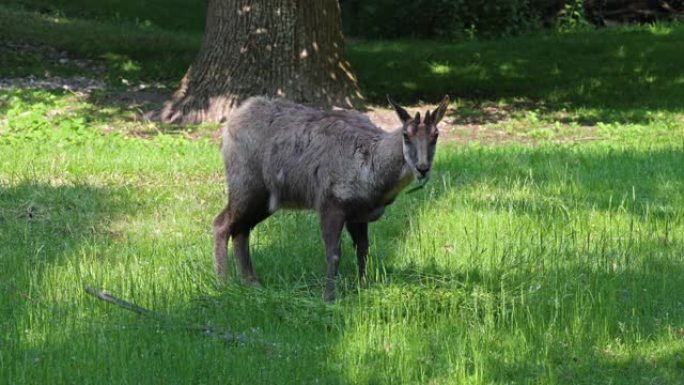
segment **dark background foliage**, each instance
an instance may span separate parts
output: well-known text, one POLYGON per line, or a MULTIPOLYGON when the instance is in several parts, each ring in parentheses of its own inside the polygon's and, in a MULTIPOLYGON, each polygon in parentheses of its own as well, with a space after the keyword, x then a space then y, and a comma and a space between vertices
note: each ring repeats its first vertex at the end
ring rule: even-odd
MULTIPOLYGON (((355 38, 425 38, 455 40, 471 37, 501 37, 515 35, 545 27, 577 25, 577 21, 602 26, 608 23, 652 22, 658 20, 681 18, 684 13, 684 0, 446 0, 340 0, 345 36, 355 38)), ((203 33, 207 0, 150 0, 131 2, 116 0, 4 0, 5 3, 44 13, 62 14, 69 17, 132 20, 145 24, 155 25, 167 30, 203 33), (174 17, 174 12, 180 8, 185 10, 182 18, 174 17)))
POLYGON ((345 33, 349 37, 372 38, 435 38, 456 39, 464 37, 498 37, 515 35, 539 28, 553 26, 571 19, 579 19, 600 26, 613 22, 644 22, 681 17, 684 11, 684 1, 678 0, 500 0, 493 1, 479 0, 339 0, 342 8, 345 33))
POLYGON ((457 38, 470 35, 491 36, 509 35, 535 28, 540 25, 544 13, 549 12, 548 6, 536 7, 531 3, 542 1, 532 0, 504 0, 494 1, 460 0, 341 0, 346 35, 354 37, 377 38, 394 38, 401 37, 424 38, 432 37, 447 38, 457 38))

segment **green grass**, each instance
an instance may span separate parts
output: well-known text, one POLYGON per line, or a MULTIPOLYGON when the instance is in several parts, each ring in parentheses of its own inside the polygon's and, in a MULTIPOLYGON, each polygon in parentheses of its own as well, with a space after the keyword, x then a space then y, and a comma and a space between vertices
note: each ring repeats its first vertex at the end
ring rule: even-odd
MULTIPOLYGON (((213 282, 210 223, 225 202, 222 168, 213 126, 176 128, 137 121, 130 105, 110 101, 110 91, 83 96, 66 92, 12 89, 0 91, 0 383, 19 384, 235 383, 360 384, 682 384, 684 380, 684 116, 680 100, 682 26, 672 25, 454 44, 421 42, 356 42, 349 50, 364 91, 373 101, 387 91, 410 103, 457 90, 455 126, 442 137, 463 140, 472 125, 480 135, 465 143, 441 142, 433 176, 426 189, 401 197, 371 229, 370 288, 358 289, 350 238, 344 237, 338 302, 328 305, 321 301, 325 265, 316 216, 310 213, 282 211, 259 226, 252 237, 254 264, 265 288, 259 291, 233 283, 219 289, 213 282), (106 289, 126 299, 169 315, 173 323, 149 321, 85 295, 84 285, 106 289), (255 342, 231 344, 183 330, 187 323, 211 325, 244 333, 255 342), (499 131, 508 139, 500 143, 486 135, 499 131), (612 54, 624 43, 627 61, 612 54), (555 61, 560 71, 545 71, 555 61), (594 80, 606 87, 588 87, 594 80)), ((182 73, 200 38, 195 32, 168 31, 178 20, 159 21, 148 27, 125 18, 110 20, 104 4, 100 14, 75 7, 57 17, 4 7, 0 8, 0 38, 42 44, 103 63, 104 73, 87 73, 119 85, 121 80, 174 82, 182 73)), ((4 47, 0 76, 84 73, 69 64, 54 63, 4 47)))
POLYGON ((371 230, 370 289, 357 289, 349 239, 345 237, 339 301, 329 306, 320 301, 324 264, 316 217, 308 213, 281 212, 261 225, 253 236, 254 264, 266 288, 260 291, 233 284, 218 290, 212 280, 210 221, 224 203, 223 180, 217 144, 206 138, 190 140, 182 133, 163 133, 144 139, 118 133, 102 134, 98 120, 68 94, 42 92, 34 100, 11 98, 0 138, 0 266, 2 329, 0 372, 11 383, 265 383, 529 383, 552 384, 640 383, 677 384, 684 378, 684 308, 679 294, 684 290, 683 254, 684 250, 684 134, 680 127, 652 140, 647 131, 659 124, 616 134, 609 140, 580 144, 522 146, 440 145, 433 181, 420 193, 404 195, 371 230), (157 324, 85 296, 83 285, 105 288, 137 303, 167 313, 178 325, 157 324), (186 332, 180 327, 187 322, 220 326, 273 342, 274 347, 256 344, 232 345, 186 332))

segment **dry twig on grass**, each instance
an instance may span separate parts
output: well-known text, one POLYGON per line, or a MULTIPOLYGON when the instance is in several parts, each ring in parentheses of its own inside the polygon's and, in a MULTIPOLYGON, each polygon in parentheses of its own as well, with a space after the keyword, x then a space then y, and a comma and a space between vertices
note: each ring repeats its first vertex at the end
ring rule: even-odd
MULTIPOLYGON (((147 309, 135 304, 119 298, 103 290, 97 290, 86 285, 85 292, 94 297, 147 318, 153 319, 161 323, 173 325, 176 324, 172 319, 160 313, 147 309)), ((206 336, 223 340, 224 342, 238 344, 246 344, 250 343, 255 344, 266 345, 273 348, 273 343, 259 339, 250 337, 242 333, 239 333, 206 325, 201 325, 183 324, 181 328, 206 336)))

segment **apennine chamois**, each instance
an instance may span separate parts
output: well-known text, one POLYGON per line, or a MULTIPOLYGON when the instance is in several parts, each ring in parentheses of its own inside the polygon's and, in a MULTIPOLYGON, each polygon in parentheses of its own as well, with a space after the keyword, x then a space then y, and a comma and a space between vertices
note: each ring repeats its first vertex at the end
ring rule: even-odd
POLYGON ((234 112, 224 128, 222 149, 229 192, 228 204, 213 221, 215 271, 220 281, 227 278, 227 240, 232 237, 234 253, 242 279, 247 283, 259 285, 251 263, 249 251, 249 234, 253 228, 279 208, 303 208, 318 211, 326 253, 327 269, 324 300, 334 300, 334 282, 341 255, 340 236, 345 225, 355 245, 360 279, 364 278, 368 245, 368 223, 378 219, 401 191, 416 178, 420 183, 427 180, 432 164, 438 136, 437 126, 447 110, 449 99, 446 95, 435 111, 427 111, 422 120, 419 112, 412 118, 405 109, 388 99, 402 123, 402 127, 390 133, 380 129, 361 113, 347 111, 322 111, 283 100, 255 97, 248 99, 234 112))

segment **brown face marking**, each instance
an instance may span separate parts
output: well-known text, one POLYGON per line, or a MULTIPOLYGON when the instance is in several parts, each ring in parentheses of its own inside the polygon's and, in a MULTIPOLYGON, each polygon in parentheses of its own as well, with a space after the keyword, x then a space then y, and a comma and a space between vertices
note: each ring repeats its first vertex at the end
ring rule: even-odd
POLYGON ((425 137, 426 133, 426 127, 425 125, 421 123, 416 126, 416 135, 419 139, 423 139, 425 137))
POLYGON ((413 134, 417 139, 422 140, 429 140, 430 140, 430 142, 435 135, 435 131, 434 126, 427 125, 427 124, 422 123, 415 126, 415 133, 413 134))
POLYGON ((414 137, 417 133, 418 129, 417 125, 413 122, 410 122, 406 128, 406 134, 410 137, 414 137))

